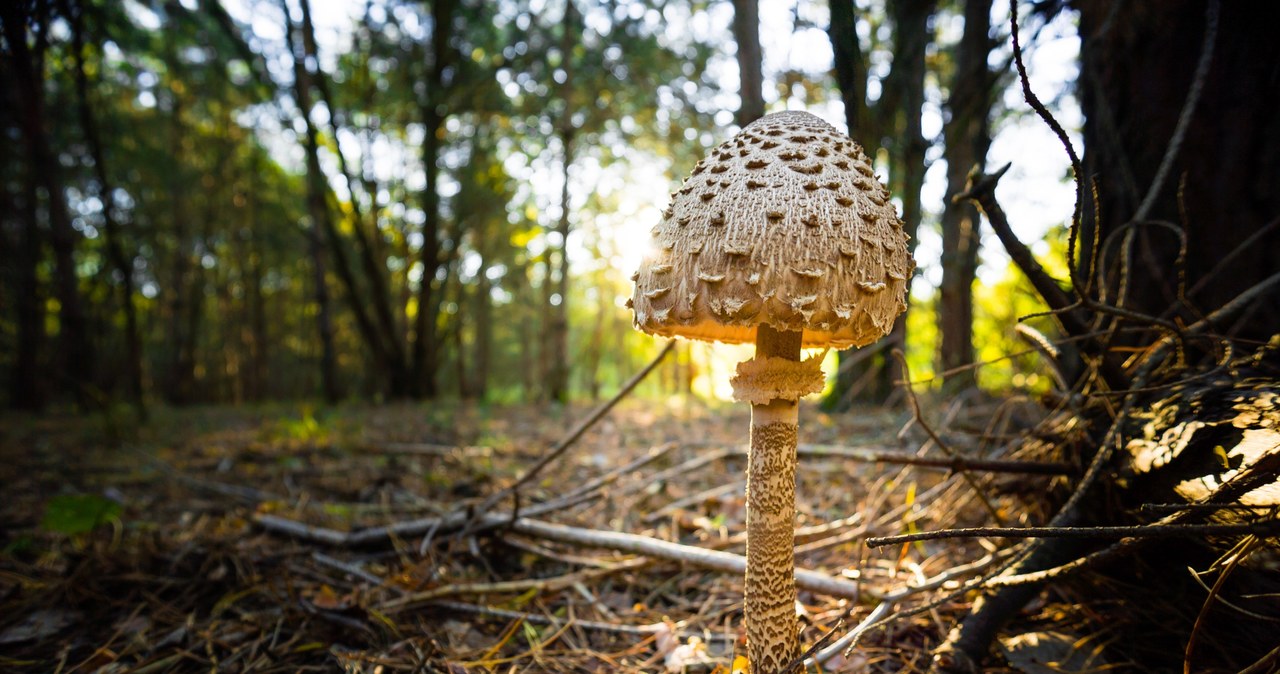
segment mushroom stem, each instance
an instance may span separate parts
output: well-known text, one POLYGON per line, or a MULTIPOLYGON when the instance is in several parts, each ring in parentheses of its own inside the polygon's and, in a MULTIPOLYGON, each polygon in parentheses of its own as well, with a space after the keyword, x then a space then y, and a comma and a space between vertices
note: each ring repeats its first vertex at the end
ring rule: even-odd
MULTIPOLYGON (((747 562, 744 609, 747 638, 748 657, 753 674, 777 674, 799 655, 798 626, 795 610, 794 553, 795 482, 798 429, 798 405, 795 399, 776 399, 764 404, 753 404, 747 484, 747 562)), ((756 359, 761 360, 771 357, 800 361, 801 331, 778 331, 764 323, 757 330, 756 359)))

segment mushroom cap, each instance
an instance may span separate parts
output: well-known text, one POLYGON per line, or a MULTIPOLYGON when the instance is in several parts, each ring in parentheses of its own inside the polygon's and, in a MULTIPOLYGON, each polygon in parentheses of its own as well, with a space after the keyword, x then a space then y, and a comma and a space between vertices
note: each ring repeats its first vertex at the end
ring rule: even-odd
POLYGON ((815 115, 791 110, 761 117, 697 164, 652 232, 655 245, 634 277, 635 287, 631 303, 635 327, 650 334, 732 343, 754 343, 757 325, 766 324, 780 330, 803 331, 803 346, 844 348, 870 344, 889 332, 896 317, 905 310, 908 284, 915 266, 907 247, 908 238, 883 185, 874 176, 870 163, 859 145, 815 115))

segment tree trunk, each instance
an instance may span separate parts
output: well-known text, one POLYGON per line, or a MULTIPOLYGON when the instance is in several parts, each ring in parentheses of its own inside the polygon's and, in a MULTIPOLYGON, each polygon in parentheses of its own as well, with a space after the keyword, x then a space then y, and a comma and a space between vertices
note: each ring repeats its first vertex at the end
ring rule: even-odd
MULTIPOLYGON (((946 371, 971 365, 974 361, 972 285, 975 281, 980 241, 980 219, 976 208, 970 203, 953 203, 953 197, 965 190, 968 172, 975 167, 982 169, 991 142, 989 116, 995 80, 986 63, 992 44, 989 35, 992 0, 967 0, 964 7, 964 32, 955 54, 956 71, 948 102, 950 117, 944 128, 945 152, 948 185, 941 219, 942 241, 942 275, 938 311, 940 370, 946 371)), ((970 367, 946 378, 946 385, 953 390, 976 384, 975 371, 970 367)))
POLYGON ((737 47, 737 56, 740 78, 740 106, 736 120, 739 127, 744 127, 764 115, 765 107, 763 96, 762 52, 759 34, 759 15, 758 0, 733 0, 734 12, 732 30, 737 47))
MULTIPOLYGON (((562 56, 563 79, 559 84, 557 94, 564 106, 557 124, 562 151, 562 188, 560 198, 561 213, 555 229, 560 238, 557 259, 555 293, 548 293, 548 300, 550 364, 547 380, 547 392, 550 400, 559 403, 568 402, 570 373, 569 354, 569 245, 571 201, 570 174, 575 157, 577 132, 573 118, 578 109, 574 96, 573 83, 575 68, 573 53, 582 36, 582 17, 573 0, 567 0, 561 26, 559 50, 562 56), (559 302, 551 301, 558 296, 559 302)), ((551 279, 551 262, 548 258, 548 279, 551 279)))
MULTIPOLYGON (((393 314, 392 298, 386 276, 385 258, 380 263, 366 227, 366 219, 355 191, 356 181, 342 149, 338 130, 341 111, 336 108, 330 91, 328 74, 320 69, 309 0, 302 0, 303 44, 306 56, 315 60, 316 70, 308 74, 329 114, 329 121, 340 171, 349 191, 351 212, 350 225, 355 238, 362 268, 370 288, 368 299, 377 322, 377 332, 369 319, 359 317, 362 335, 377 359, 385 360, 380 366, 392 399, 400 399, 409 396, 407 367, 401 329, 393 314)), ((365 302, 345 257, 341 237, 334 228, 329 233, 343 282, 359 313, 363 314, 365 302)), ((376 216, 368 221, 376 236, 376 216)), ((372 194, 376 195, 376 186, 372 186, 372 194)))
POLYGON ((48 24, 47 5, 37 2, 36 9, 43 15, 35 17, 29 16, 27 2, 0 3, 0 18, 6 43, 6 60, 15 86, 16 100, 21 106, 17 113, 24 139, 31 174, 46 194, 46 205, 50 228, 50 245, 54 255, 54 292, 59 304, 59 341, 62 353, 61 380, 69 385, 79 407, 87 407, 95 360, 87 329, 87 319, 82 305, 75 259, 77 233, 72 226, 58 164, 44 126, 46 120, 43 84, 43 55, 48 24), (34 50, 28 42, 27 27, 30 22, 37 32, 34 50))
MULTIPOLYGON (((836 79, 844 106, 846 124, 850 137, 864 146, 869 154, 874 155, 875 144, 868 142, 878 140, 878 135, 870 128, 872 119, 867 107, 866 92, 867 64, 857 32, 857 12, 853 0, 832 0, 830 4, 830 20, 828 34, 833 50, 836 79)), ((851 360, 857 352, 844 350, 837 352, 837 368, 835 386, 823 403, 824 408, 833 411, 842 411, 848 408, 848 397, 856 382, 859 370, 851 360)))
MULTIPOLYGON (((1183 228, 1187 238, 1186 285, 1192 310, 1178 303, 1177 238, 1163 227, 1138 226, 1134 231, 1132 260, 1120 259, 1121 241, 1108 241, 1138 215, 1174 137, 1178 121, 1195 79, 1207 27, 1212 23, 1205 0, 1174 0, 1159 5, 1078 0, 1074 4, 1080 10, 1082 103, 1084 111, 1085 175, 1097 181, 1099 221, 1095 222, 1087 205, 1079 250, 1088 251, 1096 231, 1104 244, 1097 268, 1105 271, 1114 290, 1121 269, 1128 269, 1126 306, 1150 314, 1162 314, 1190 322, 1221 305, 1274 272, 1276 251, 1280 249, 1280 190, 1280 114, 1280 87, 1276 86, 1275 64, 1280 62, 1280 42, 1274 39, 1273 26, 1280 21, 1280 5, 1221 2, 1216 43, 1200 96, 1169 171, 1156 190, 1142 221, 1167 221, 1183 228)), ((1280 293, 1271 292, 1233 324, 1217 326, 1224 333, 1263 341, 1280 331, 1280 293)))
MULTIPOLYGON (((318 162, 318 130, 310 115, 312 104, 311 88, 314 84, 323 95, 327 90, 324 73, 320 72, 309 1, 303 0, 301 4, 302 15, 300 52, 292 37, 293 26, 290 20, 285 39, 294 58, 295 94, 306 128, 305 150, 307 154, 309 203, 314 225, 323 228, 322 242, 326 240, 334 262, 335 271, 345 290, 345 297, 356 321, 358 331, 378 364, 380 372, 387 376, 393 396, 397 396, 398 384, 403 379, 397 374, 404 369, 403 353, 394 329, 380 333, 370 317, 365 298, 348 259, 343 237, 334 220, 328 201, 330 190, 328 180, 318 162), (317 65, 314 73, 309 61, 317 65)), ((392 325, 388 303, 380 303, 374 298, 375 313, 388 312, 384 320, 380 318, 380 326, 392 325)), ((352 227, 362 236, 363 232, 358 214, 352 227)), ((339 151, 341 170, 346 177, 345 159, 339 151)), ((332 125, 334 112, 327 104, 332 125)), ((371 281, 375 288, 379 287, 377 281, 371 281)), ((380 270, 372 274, 380 278, 380 270)))
MULTIPOLYGON (((918 240, 917 234, 922 218, 921 192, 926 168, 925 155, 930 143, 923 137, 921 125, 926 69, 926 49, 931 40, 928 24, 937 0, 895 0, 888 4, 895 28, 892 70, 883 83, 892 107, 879 106, 878 112, 896 119, 892 126, 894 142, 890 145, 891 169, 891 192, 900 196, 903 205, 901 216, 908 238, 908 251, 913 254, 918 240)), ((885 356, 880 372, 881 389, 891 392, 897 382, 906 378, 897 362, 888 356, 892 349, 906 350, 908 309, 898 316, 890 333, 885 339, 890 342, 882 352, 885 356)))
MULTIPOLYGON (((550 318, 549 332, 551 365, 547 383, 549 399, 558 403, 567 403, 569 396, 569 335, 568 312, 569 272, 568 238, 570 231, 570 219, 571 199, 569 183, 574 151, 574 131, 567 121, 561 135, 563 149, 562 170, 561 212, 556 230, 560 237, 560 248, 557 256, 555 292, 549 299, 558 297, 559 303, 549 301, 548 309, 550 318)), ((548 272, 552 271, 548 262, 548 272)))
MULTIPOLYGON (((317 308, 317 326, 321 345, 320 368, 322 392, 326 402, 335 403, 342 397, 337 377, 333 327, 324 256, 325 241, 323 231, 336 232, 327 203, 328 183, 318 159, 318 133, 310 114, 311 107, 309 74, 305 65, 307 55, 298 49, 293 38, 294 27, 290 19, 287 3, 281 2, 286 20, 286 40, 294 62, 294 94, 305 125, 304 146, 306 161, 306 203, 310 221, 305 233, 312 265, 313 291, 317 308)), ((368 320, 357 298, 351 302, 360 325, 368 325, 368 320)), ((345 264, 345 254, 340 251, 340 242, 334 240, 332 248, 345 264)))
POLYGON ((492 312, 491 283, 486 274, 488 270, 488 262, 482 260, 475 290, 475 319, 472 392, 475 398, 482 402, 487 399, 491 354, 492 332, 492 312))
POLYGON ((39 283, 37 268, 43 253, 38 221, 38 189, 35 174, 29 174, 25 183, 26 188, 22 206, 20 239, 14 259, 17 270, 14 288, 17 324, 17 342, 12 373, 10 405, 15 409, 37 413, 44 408, 45 390, 40 373, 46 338, 44 304, 39 283))
POLYGON ((425 217, 422 231, 423 243, 420 252, 421 275, 417 296, 412 362, 411 385, 416 396, 433 399, 437 393, 436 379, 439 357, 438 352, 437 315, 430 309, 440 303, 435 297, 436 276, 441 266, 440 225, 440 200, 438 190, 439 158, 447 108, 442 91, 446 88, 445 75, 452 60, 452 49, 449 43, 457 0, 437 0, 431 3, 432 23, 432 61, 427 73, 426 91, 420 109, 424 132, 422 158, 425 174, 425 184, 422 201, 425 217))
POLYGON ((114 215, 114 190, 108 178, 104 154, 95 118, 93 114, 85 68, 86 50, 83 37, 83 7, 77 7, 73 10, 67 7, 67 13, 71 19, 78 108, 82 130, 92 159, 99 192, 108 258, 120 279, 120 301, 125 321, 126 371, 126 391, 128 398, 143 420, 148 416, 143 397, 142 347, 137 321, 133 264, 133 259, 124 253, 119 226, 114 215))

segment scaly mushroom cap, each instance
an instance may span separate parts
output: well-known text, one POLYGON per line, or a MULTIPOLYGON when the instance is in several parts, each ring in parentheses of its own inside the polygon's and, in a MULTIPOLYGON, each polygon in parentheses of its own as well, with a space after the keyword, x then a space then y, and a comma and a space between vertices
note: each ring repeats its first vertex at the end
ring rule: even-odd
POLYGON ((635 327, 651 334, 733 343, 754 342, 757 325, 767 324, 781 330, 803 331, 803 346, 861 347, 886 335, 905 306, 908 281, 916 265, 907 250, 907 236, 884 187, 876 178, 859 145, 816 116, 805 112, 781 112, 759 118, 696 165, 653 232, 656 252, 643 261, 636 275, 632 304, 635 327))

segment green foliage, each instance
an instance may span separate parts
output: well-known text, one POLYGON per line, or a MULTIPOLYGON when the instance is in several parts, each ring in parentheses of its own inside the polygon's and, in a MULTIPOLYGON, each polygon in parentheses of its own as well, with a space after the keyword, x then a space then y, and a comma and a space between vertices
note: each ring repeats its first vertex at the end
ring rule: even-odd
POLYGON ((40 522, 40 528, 45 531, 70 536, 77 536, 89 533, 102 524, 118 519, 123 511, 120 504, 110 499, 92 494, 66 494, 53 497, 46 505, 45 513, 40 522))

